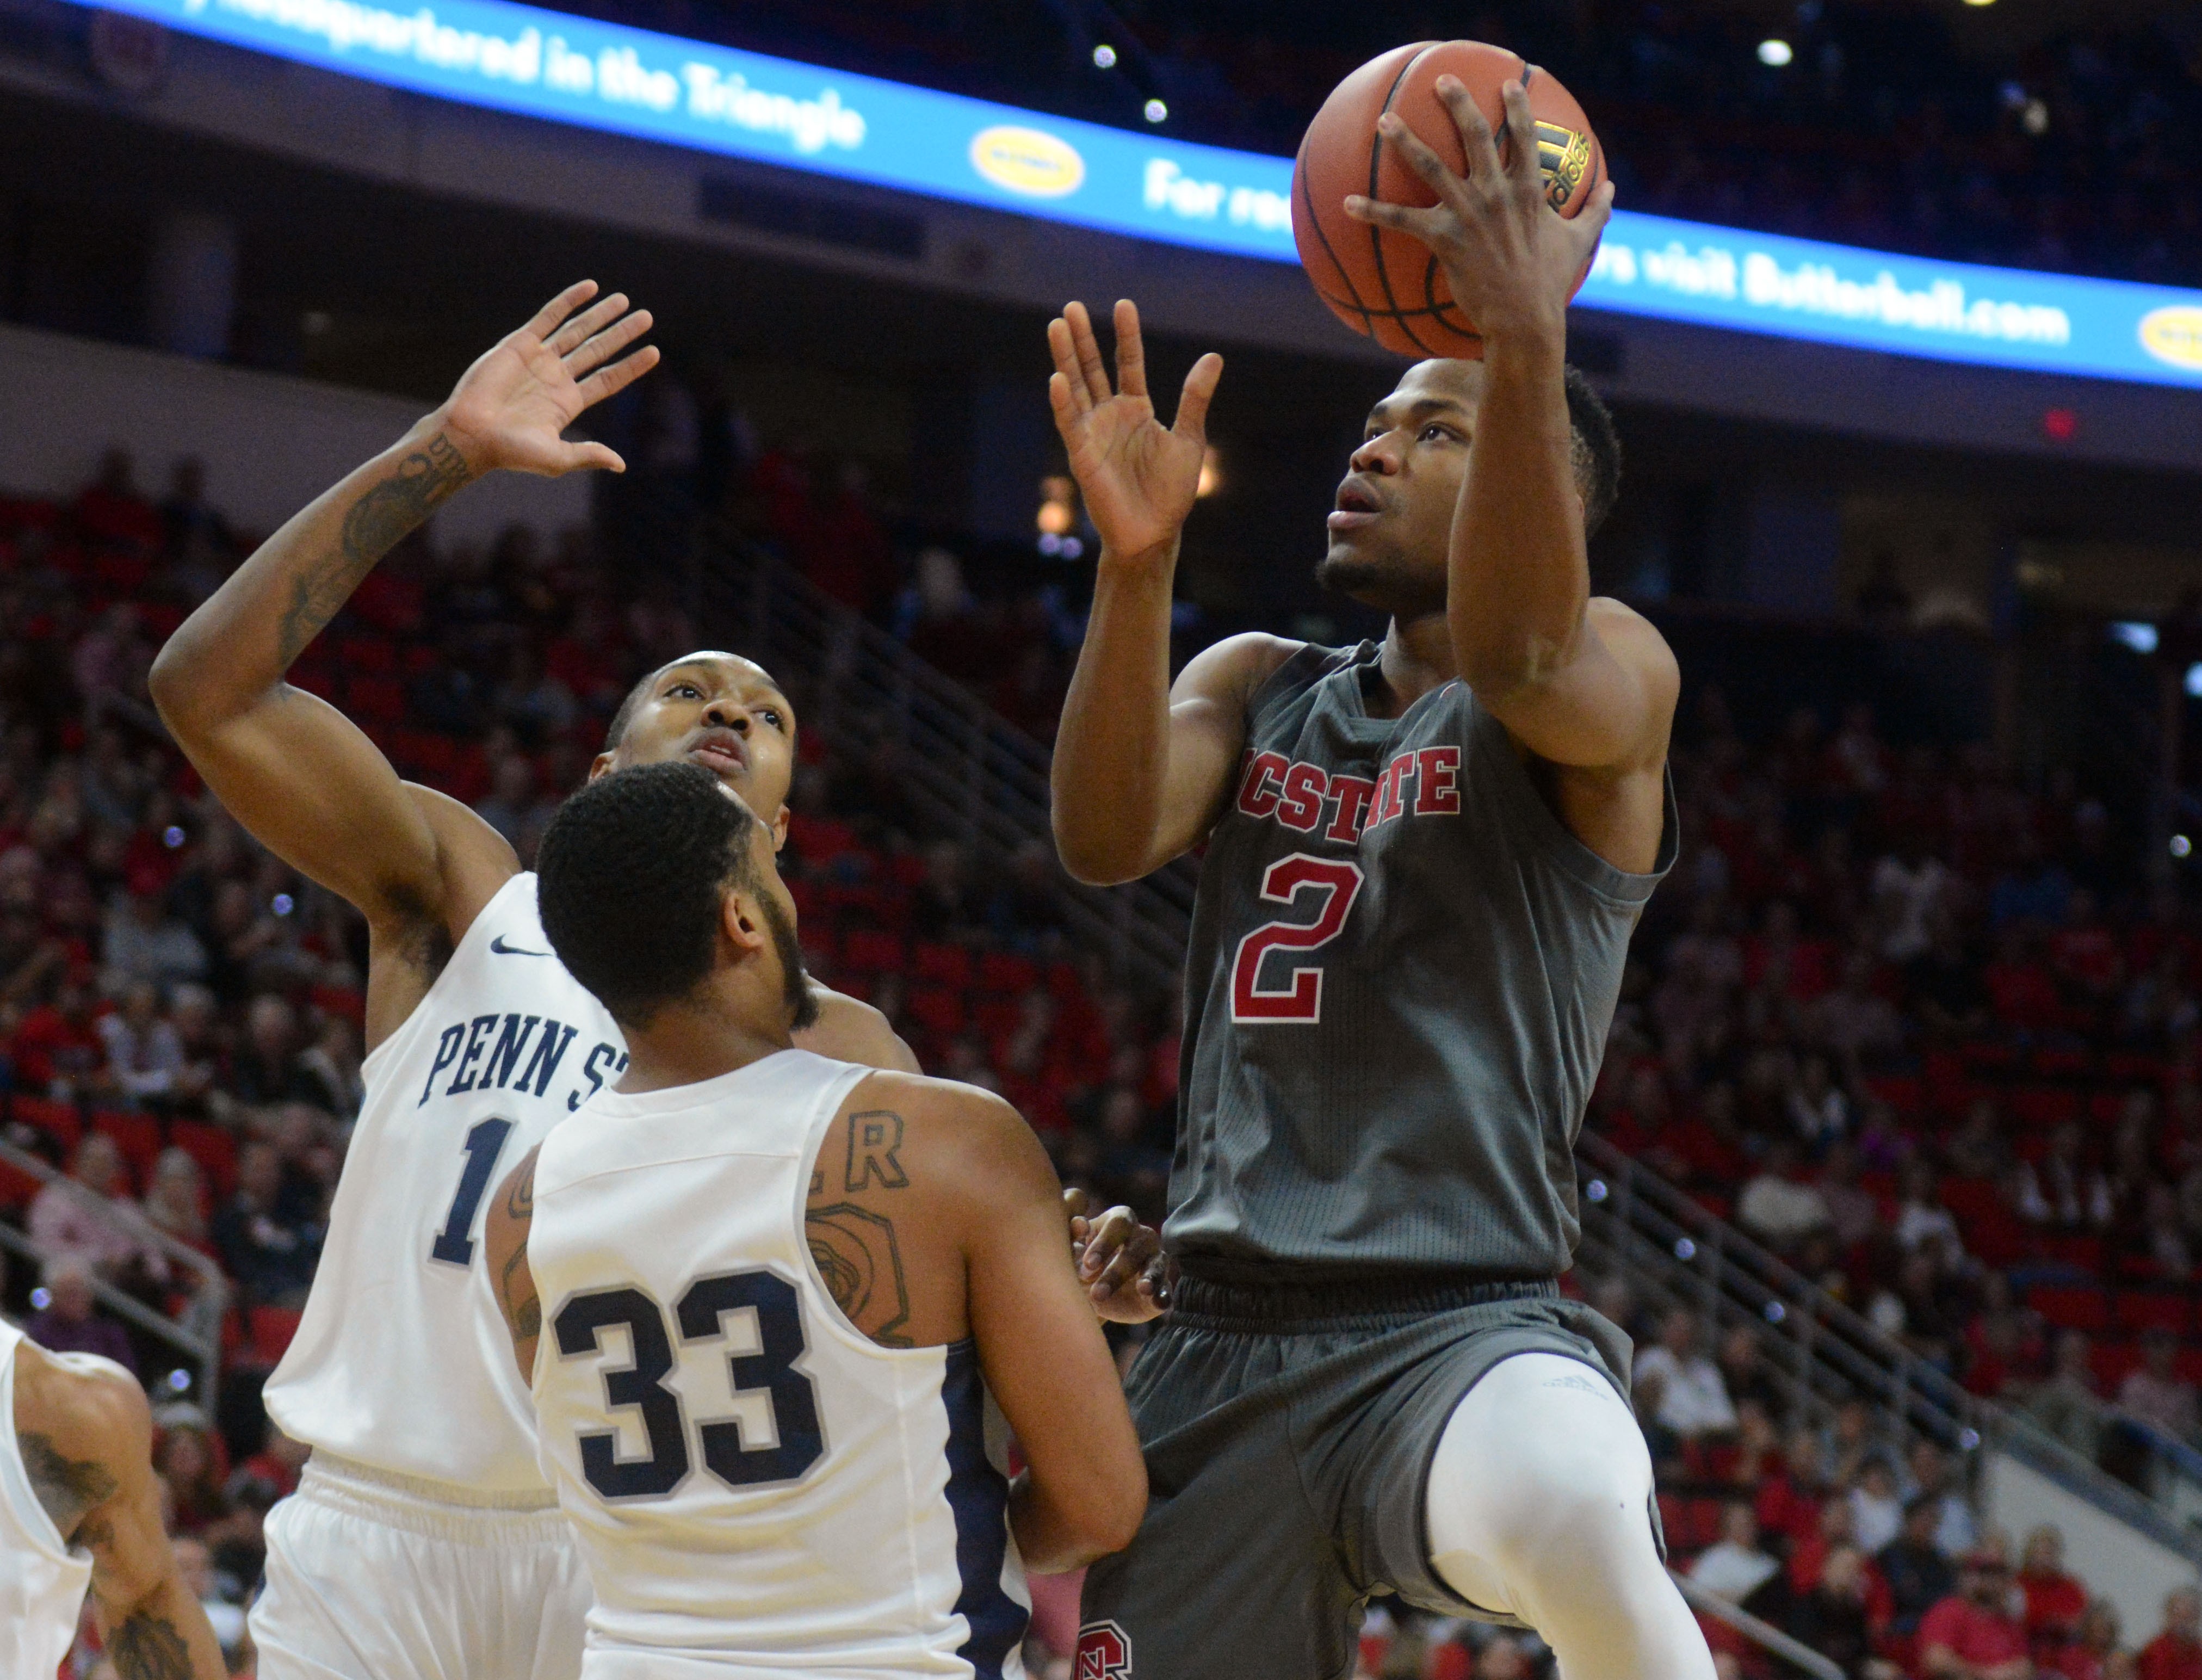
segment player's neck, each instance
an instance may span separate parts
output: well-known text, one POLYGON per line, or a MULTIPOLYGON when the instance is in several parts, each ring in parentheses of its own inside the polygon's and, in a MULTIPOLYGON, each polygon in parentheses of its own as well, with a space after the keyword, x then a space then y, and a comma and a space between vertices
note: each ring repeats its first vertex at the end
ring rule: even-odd
POLYGON ((662 1008, 645 1027, 624 1027, 630 1061, 614 1088, 628 1094, 639 1094, 700 1082, 725 1075, 792 1046, 784 1005, 778 996, 744 995, 751 988, 724 984, 708 987, 698 998, 662 1008))
POLYGON ((1409 619, 1392 618, 1388 628, 1378 662, 1382 693, 1367 697, 1369 710, 1381 716, 1398 716, 1419 699, 1455 680, 1457 671, 1449 624, 1443 611, 1409 619))

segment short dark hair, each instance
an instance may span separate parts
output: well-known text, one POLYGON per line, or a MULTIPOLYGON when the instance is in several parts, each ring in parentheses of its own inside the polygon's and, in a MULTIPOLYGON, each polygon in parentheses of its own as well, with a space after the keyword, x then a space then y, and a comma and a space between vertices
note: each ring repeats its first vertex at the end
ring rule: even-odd
POLYGON ((1610 411, 1580 368, 1569 363, 1564 370, 1565 396, 1571 421, 1573 465, 1583 500, 1586 536, 1595 533, 1610 512, 1616 498, 1622 469, 1622 447, 1610 411))
POLYGON ((602 751, 606 753, 617 752, 634 715, 665 667, 662 666, 644 675, 627 693, 611 718, 602 751))
POLYGON ((700 765, 681 761, 633 767, 596 778, 564 802, 542 837, 537 863, 540 918, 551 946, 573 976, 622 1023, 645 1024, 659 1009, 694 992, 714 967, 721 901, 729 885, 755 891, 758 887, 749 847, 757 817, 700 765))

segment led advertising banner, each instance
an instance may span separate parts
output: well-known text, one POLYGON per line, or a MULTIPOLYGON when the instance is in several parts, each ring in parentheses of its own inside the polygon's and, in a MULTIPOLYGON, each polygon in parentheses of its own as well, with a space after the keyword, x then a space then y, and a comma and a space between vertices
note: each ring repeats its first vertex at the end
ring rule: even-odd
MULTIPOLYGON (((1288 160, 1094 125, 497 0, 434 0, 407 9, 362 0, 111 0, 109 7, 199 36, 438 97, 1155 240, 1272 261, 1293 262, 1288 160)), ((1586 307, 1922 357, 2202 388, 2202 292, 1950 262, 1744 232, 1617 210, 1579 302, 1586 307)))

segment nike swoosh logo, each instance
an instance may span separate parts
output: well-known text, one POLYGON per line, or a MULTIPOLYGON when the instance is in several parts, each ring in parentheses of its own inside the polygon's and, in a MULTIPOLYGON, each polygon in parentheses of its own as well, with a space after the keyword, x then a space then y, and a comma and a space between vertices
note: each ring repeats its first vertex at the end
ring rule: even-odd
POLYGON ((545 951, 534 951, 507 945, 501 935, 493 938, 490 948, 492 952, 499 954, 546 958, 554 954, 545 951))

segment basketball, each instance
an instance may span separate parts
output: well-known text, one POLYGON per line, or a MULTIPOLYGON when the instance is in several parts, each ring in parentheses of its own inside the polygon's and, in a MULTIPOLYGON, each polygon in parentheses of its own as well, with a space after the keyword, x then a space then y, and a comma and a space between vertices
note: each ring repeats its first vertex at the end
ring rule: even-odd
POLYGON ((1435 92, 1436 78, 1448 73, 1463 82, 1497 135, 1502 164, 1510 159, 1513 137, 1506 133, 1501 88, 1510 80, 1525 86, 1535 120, 1539 160, 1551 204, 1565 217, 1576 215, 1605 174, 1602 150, 1578 102, 1557 79, 1506 50, 1470 41, 1421 42, 1395 48, 1354 70, 1327 98, 1307 130, 1295 161, 1291 214, 1298 256, 1318 295, 1345 323, 1404 356, 1481 359, 1482 339, 1454 300, 1437 259, 1424 244, 1406 234, 1350 219, 1343 201, 1351 193, 1417 208, 1434 204, 1436 196, 1380 138, 1375 124, 1386 110, 1394 112, 1455 172, 1465 172, 1466 156, 1454 120, 1435 92))

